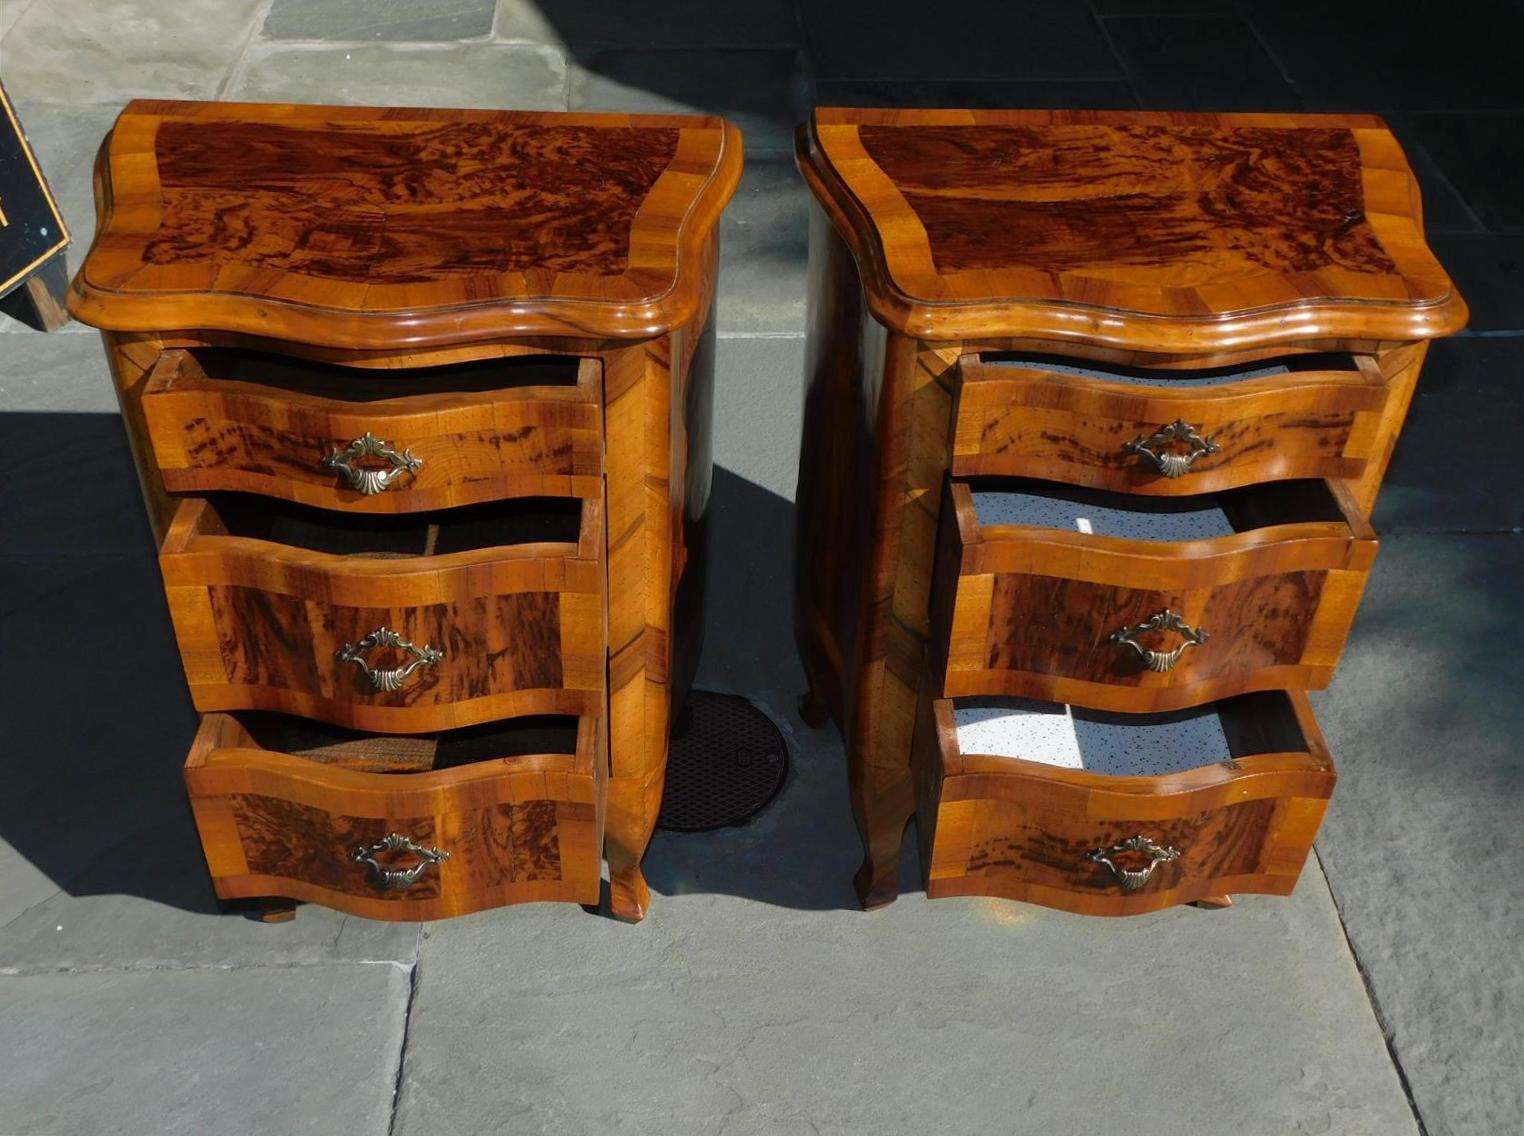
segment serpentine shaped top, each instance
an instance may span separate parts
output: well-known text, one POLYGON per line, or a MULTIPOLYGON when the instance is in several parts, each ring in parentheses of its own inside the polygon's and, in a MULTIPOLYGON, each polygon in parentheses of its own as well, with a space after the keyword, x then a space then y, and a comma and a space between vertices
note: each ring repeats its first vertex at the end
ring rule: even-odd
POLYGON ((1230 350, 1292 340, 1360 337, 1408 340, 1449 335, 1464 325, 1467 308, 1424 242, 1418 188, 1399 146, 1379 118, 1357 115, 1213 114, 1130 112, 820 109, 798 135, 798 157, 803 174, 857 260, 874 314, 893 328, 930 340, 998 336, 1078 340, 1148 351, 1230 350))
POLYGON ((94 326, 125 331, 201 329, 287 338, 336 348, 396 348, 528 334, 640 338, 661 334, 694 318, 708 293, 712 231, 738 180, 742 157, 739 131, 715 117, 138 101, 123 110, 97 159, 98 234, 70 296, 73 314, 94 326))

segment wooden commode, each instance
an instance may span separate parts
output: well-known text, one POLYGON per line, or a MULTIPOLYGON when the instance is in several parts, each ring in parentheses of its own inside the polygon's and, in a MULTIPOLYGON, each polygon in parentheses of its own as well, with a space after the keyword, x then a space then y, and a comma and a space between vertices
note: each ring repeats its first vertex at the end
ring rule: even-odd
POLYGON ((1461 329, 1467 308, 1424 243, 1418 187, 1394 138, 1378 119, 1360 116, 820 109, 798 134, 798 164, 813 194, 806 402, 798 497, 797 636, 812 687, 800 706, 813 722, 834 716, 847 742, 853 805, 867 853, 855 883, 865 907, 894 900, 902 833, 915 817, 929 895, 999 895, 1092 914, 1132 914, 1190 901, 1222 905, 1233 892, 1290 893, 1313 842, 1336 775, 1304 692, 1328 686, 1377 551, 1369 519, 1430 340, 1461 329))
POLYGON ((276 898, 275 916, 302 899, 377 919, 430 919, 530 899, 599 904, 602 861, 607 858, 614 915, 641 919, 649 896, 639 865, 660 807, 671 717, 695 663, 709 457, 717 219, 739 180, 741 136, 720 118, 136 101, 119 117, 97 160, 98 232, 69 299, 75 316, 102 329, 156 537, 171 617, 200 725, 184 774, 219 897, 276 898))

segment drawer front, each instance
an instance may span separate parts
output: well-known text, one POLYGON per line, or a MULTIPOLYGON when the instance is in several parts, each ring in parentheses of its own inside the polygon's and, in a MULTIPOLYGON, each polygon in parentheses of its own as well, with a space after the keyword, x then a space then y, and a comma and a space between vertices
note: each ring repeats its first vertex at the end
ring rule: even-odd
MULTIPOLYGON (((1255 755, 1168 776, 1112 778, 1020 760, 977 758, 939 752, 925 756, 932 766, 919 793, 920 821, 930 849, 926 866, 929 896, 986 895, 1026 901, 1085 914, 1126 916, 1211 897, 1241 893, 1291 894, 1312 845, 1337 777, 1324 752, 1255 755)), ((946 739, 947 701, 935 703, 943 725, 940 745, 956 745, 946 739)), ((918 723, 918 746, 939 744, 928 739, 918 723)), ((1302 695, 1301 711, 1311 720, 1302 695)))
POLYGON ((1209 386, 1134 385, 1053 372, 1037 366, 993 365, 967 357, 961 365, 950 467, 956 476, 992 475, 1034 477, 1107 490, 1161 496, 1196 494, 1274 480, 1301 478, 1357 479, 1376 455, 1379 420, 1387 399, 1387 385, 1373 359, 1357 356, 1357 370, 1293 372, 1209 386))
POLYGON ((560 755, 496 760, 439 772, 383 774, 333 768, 278 753, 216 746, 219 715, 208 715, 184 771, 197 824, 218 896, 231 899, 278 895, 316 903, 364 917, 397 920, 434 919, 517 902, 554 899, 595 905, 599 899, 601 840, 597 777, 583 761, 560 755))
POLYGON ((378 560, 327 555, 263 541, 229 537, 184 539, 205 502, 193 498, 183 503, 159 556, 169 605, 194 704, 201 710, 278 710, 358 729, 385 732, 425 732, 525 714, 587 714, 599 711, 605 663, 601 512, 593 500, 584 505, 583 539, 575 555, 534 555, 533 548, 492 548, 444 556, 378 560))
MULTIPOLYGON (((155 457, 167 489, 176 492, 244 491, 325 508, 374 513, 423 511, 519 496, 596 496, 601 492, 602 443, 597 362, 583 361, 576 386, 511 388, 494 391, 420 395, 368 402, 346 402, 245 382, 208 379, 185 351, 166 352, 145 386, 143 408, 155 457)), ((404 386, 406 379, 374 379, 404 386)))
POLYGON ((934 598, 934 662, 944 669, 944 696, 1013 695, 1123 712, 1178 709, 1248 691, 1274 689, 1320 689, 1327 686, 1347 636, 1376 551, 1376 540, 1330 523, 1286 526, 1179 544, 1151 543, 1034 528, 978 529, 964 487, 954 485, 944 516, 934 598))

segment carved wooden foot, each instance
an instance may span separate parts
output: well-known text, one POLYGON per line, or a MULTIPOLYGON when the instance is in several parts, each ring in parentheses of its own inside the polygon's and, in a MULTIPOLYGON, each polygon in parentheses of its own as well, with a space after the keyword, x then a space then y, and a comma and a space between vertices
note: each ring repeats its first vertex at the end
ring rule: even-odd
POLYGON ((816 729, 823 728, 831 719, 831 710, 829 705, 812 687, 798 697, 797 708, 800 718, 810 727, 816 729))
POLYGON ((635 864, 611 873, 610 890, 610 912, 614 918, 624 922, 633 923, 639 922, 645 917, 650 901, 649 890, 639 865, 635 864))
POLYGON ((898 895, 898 855, 888 865, 875 864, 871 856, 866 859, 854 877, 854 886, 859 902, 864 910, 871 910, 888 905, 896 900, 898 895))
POLYGON ((281 923, 293 921, 296 916, 296 901, 278 897, 268 897, 259 899, 252 917, 263 923, 281 923))
POLYGON ((1219 910, 1233 906, 1233 901, 1230 895, 1221 895, 1201 898, 1191 905, 1204 910, 1219 910))

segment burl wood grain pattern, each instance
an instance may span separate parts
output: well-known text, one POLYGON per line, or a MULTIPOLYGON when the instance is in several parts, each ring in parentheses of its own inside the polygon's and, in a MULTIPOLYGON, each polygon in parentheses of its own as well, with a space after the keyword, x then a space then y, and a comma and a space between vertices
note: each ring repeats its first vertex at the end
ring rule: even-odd
MULTIPOLYGON (((1336 522, 1317 519, 1254 528, 1221 537, 1185 542, 1152 542, 1032 527, 979 525, 967 484, 951 482, 943 501, 944 521, 933 588, 932 660, 946 698, 980 694, 1028 697, 1125 712, 1177 709, 1253 690, 1323 688, 1328 684, 1351 625, 1378 543, 1358 513, 1336 522), (1161 673, 1145 668, 1135 651, 1110 641, 1113 632, 1138 625, 1167 609, 1210 638, 1186 650, 1172 669, 1161 673)), ((1140 637, 1140 647, 1168 652, 1185 640, 1176 632, 1159 630, 1140 637)))
MULTIPOLYGON (((1057 373, 1038 364, 986 364, 971 356, 960 361, 951 468, 956 476, 995 475, 1040 478, 1100 489, 1157 496, 1192 495, 1273 480, 1301 478, 1360 479, 1374 456, 1388 396, 1386 379, 1373 357, 1357 356, 1354 369, 1298 371, 1209 386, 1171 386, 1165 371, 1153 386, 1057 373), (1144 456, 1126 448, 1178 420, 1185 421, 1218 450, 1197 455, 1185 474, 1169 478, 1144 456)), ((1160 449, 1188 454, 1178 442, 1160 449)))
MULTIPOLYGON (((344 556, 227 534, 213 506, 203 498, 183 501, 161 549, 160 563, 172 618, 194 704, 202 711, 249 709, 283 711, 365 730, 411 732, 452 728, 514 715, 553 713, 597 714, 602 706, 604 645, 602 515, 598 500, 585 502, 579 545, 535 544, 486 548, 435 556, 383 558, 344 556), (444 653, 439 662, 418 668, 396 691, 375 691, 353 663, 337 658, 336 651, 384 627, 444 653)), ((380 646, 366 656, 376 669, 399 668, 410 660, 403 652, 380 646)))
MULTIPOLYGON (((193 353, 175 349, 162 355, 147 381, 142 406, 158 469, 167 489, 180 494, 234 489, 331 509, 374 513, 423 511, 519 496, 601 496, 602 484, 601 375, 597 360, 582 359, 576 386, 506 387, 500 390, 407 394, 407 380, 391 380, 398 397, 364 401, 345 401, 208 374, 193 353), (376 494, 362 495, 322 463, 367 433, 423 463, 376 494)), ((362 459, 358 465, 388 469, 380 459, 362 459)), ((387 379, 370 379, 370 386, 385 391, 387 379)))
POLYGON ((860 110, 821 108, 814 114, 807 143, 821 183, 850 222, 844 231, 868 277, 870 304, 886 325, 917 337, 947 339, 984 335, 1080 340, 1139 350, 1203 350, 1309 338, 1311 322, 1328 335, 1410 340, 1448 334, 1464 324, 1465 306, 1423 242, 1417 186, 1397 144, 1380 120, 1368 116, 1258 115, 1048 111, 860 110))
POLYGON ((74 284, 70 309, 85 322, 118 330, 215 329, 351 349, 419 347, 537 334, 644 339, 691 322, 703 305, 703 258, 708 234, 739 177, 740 134, 715 117, 135 101, 127 107, 113 128, 102 173, 106 203, 93 249, 74 284))
MULTIPOLYGON (((1304 694, 1284 694, 1299 737, 1294 750, 1272 751, 1248 745, 1223 762, 1164 776, 1111 776, 1017 759, 959 753, 950 700, 924 698, 918 719, 915 745, 919 826, 930 897, 977 895, 1005 897, 1090 915, 1131 915, 1238 893, 1291 894, 1311 847, 1336 780, 1335 770, 1304 694), (1111 871, 1088 855, 1139 835, 1180 853, 1177 860, 1160 863, 1137 891, 1125 892, 1111 871)), ((1142 854, 1125 853, 1115 858, 1119 868, 1146 868, 1142 854)), ((1255 704, 1243 712, 1252 715, 1275 713, 1272 704, 1255 704)), ((1283 723, 1271 731, 1277 739, 1286 732, 1283 723)))
MULTIPOLYGON (((599 819, 606 753, 597 717, 582 719, 575 754, 549 754, 485 760, 449 769, 409 773, 358 772, 262 749, 232 717, 210 713, 204 720, 185 766, 185 778, 217 894, 225 899, 279 896, 314 902, 364 917, 397 920, 434 919, 511 903, 550 899, 596 905, 600 890, 599 819), (401 890, 384 890, 351 854, 391 833, 449 853, 449 858, 426 869, 415 884, 401 890)), ((406 870, 417 860, 401 852, 392 866, 406 870)))
MULTIPOLYGON (((1255 479, 1283 476, 1300 461, 1308 475, 1343 478, 1358 513, 1368 516, 1375 502, 1430 339, 1461 327, 1466 310, 1423 242, 1417 187, 1398 146, 1376 119, 1353 117, 821 109, 796 136, 797 163, 813 196, 805 413, 798 496, 797 639, 812 687, 801 708, 813 720, 834 715, 847 746, 853 809, 866 849, 856 891, 868 907, 893 900, 901 840, 914 808, 909 753, 925 645, 942 481, 953 462, 974 460, 952 414, 959 358, 992 354, 1064 356, 1105 366, 1178 370, 1241 366, 1292 354, 1349 353, 1373 357, 1386 391, 1378 411, 1348 388, 1287 415, 1294 435, 1243 432, 1255 479), (1134 268, 1123 264, 1066 295, 1067 280, 1018 264, 942 277, 932 262, 926 230, 894 183, 861 148, 857 127, 1122 125, 1351 130, 1360 153, 1364 219, 1410 289, 1399 297, 1359 299, 1373 275, 1349 274, 1350 296, 1331 286, 1327 271, 1249 282, 1219 303, 1169 307, 1156 283, 1128 291, 1134 268)), ((1053 414, 1055 463, 1030 475, 1085 484, 1073 475, 1111 477, 1085 461, 1126 412, 1113 399, 1072 405, 1043 390, 1043 412, 1053 414)), ((1105 181, 1075 167, 1053 187, 1055 197, 1146 195, 1148 187, 1105 181)), ((1232 461, 1203 469, 1207 485, 1238 484, 1232 461)), ((993 391, 977 426, 1006 430, 993 391)), ((1295 375, 1278 391, 1295 400, 1295 375)))

